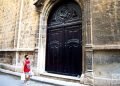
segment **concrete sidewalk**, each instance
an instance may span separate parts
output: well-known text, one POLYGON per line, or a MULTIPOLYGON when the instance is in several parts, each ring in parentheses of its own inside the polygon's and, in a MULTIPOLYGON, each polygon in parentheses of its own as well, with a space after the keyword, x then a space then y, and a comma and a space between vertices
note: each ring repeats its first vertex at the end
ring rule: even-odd
MULTIPOLYGON (((37 76, 33 76, 32 75, 31 80, 42 82, 45 83, 56 86, 85 86, 87 85, 83 85, 79 83, 67 82, 68 81, 57 80, 48 78, 37 76)), ((9 74, 15 75, 20 77, 21 73, 9 71, 9 70, 0 69, 0 73, 1 72, 9 74)))
POLYGON ((20 80, 20 77, 8 74, 4 73, 1 73, 0 71, 0 86, 27 86, 25 85, 30 86, 53 86, 55 85, 51 85, 46 83, 38 82, 31 80, 26 83, 25 84, 23 80, 20 80))

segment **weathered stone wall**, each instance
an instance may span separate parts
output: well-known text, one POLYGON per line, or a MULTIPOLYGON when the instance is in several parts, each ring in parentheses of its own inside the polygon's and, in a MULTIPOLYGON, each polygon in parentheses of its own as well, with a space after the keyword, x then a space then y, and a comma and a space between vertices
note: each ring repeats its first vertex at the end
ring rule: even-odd
POLYGON ((10 49, 14 48, 15 44, 16 30, 17 32, 18 26, 19 20, 18 22, 19 17, 19 13, 20 1, 14 0, 8 0, 10 1, 6 0, 0 0, 0 49, 6 49, 10 48, 10 49))
POLYGON ((21 28, 20 37, 20 48, 34 48, 35 46, 35 45, 36 39, 35 41, 36 34, 38 30, 38 26, 39 22, 38 23, 39 19, 39 13, 37 13, 37 12, 34 5, 32 4, 34 4, 33 0, 23 0, 23 5, 22 9, 23 7, 22 14, 21 26, 20 30, 21 28))
POLYGON ((36 36, 37 31, 39 22, 39 13, 37 13, 35 6, 32 4, 34 4, 33 0, 22 0, 24 1, 20 0, 19 1, 15 0, 9 0, 11 1, 5 0, 0 0, 0 49, 12 49, 17 47, 17 44, 19 48, 35 48, 36 36), (20 43, 17 43, 18 42, 20 43))
POLYGON ((36 7, 32 4, 34 4, 33 0, 0 0, 0 52, 0 63, 11 64, 11 65, 15 65, 17 64, 18 66, 22 64, 22 60, 24 59, 24 55, 27 54, 29 55, 30 53, 30 59, 32 59, 32 63, 33 65, 35 64, 33 60, 34 60, 34 51, 36 43, 36 35, 38 35, 39 27, 38 28, 39 22, 39 16, 40 14, 36 11, 36 7), (17 61, 16 59, 18 58, 18 62, 15 61, 17 61), (24 52, 21 52, 22 51, 24 52))
POLYGON ((14 64, 14 62, 15 62, 13 58, 15 58, 15 52, 0 52, 0 63, 10 64, 14 64))
POLYGON ((36 67, 35 63, 36 64, 35 60, 36 62, 35 58, 36 59, 33 51, 30 51, 26 52, 28 51, 23 51, 19 52, 18 57, 18 58, 17 60, 16 57, 16 52, 6 51, 7 52, 1 51, 0 54, 0 68, 9 70, 13 71, 22 72, 23 62, 25 60, 24 56, 27 54, 28 55, 31 62, 31 65, 33 66, 31 66, 34 71, 36 67), (17 61, 17 62, 16 64, 16 59, 17 61))
POLYGON ((93 2, 91 2, 92 12, 91 11, 92 23, 92 27, 93 43, 94 47, 93 54, 93 69, 95 76, 95 77, 112 78, 114 74, 115 75, 120 74, 120 46, 120 15, 120 0, 93 0, 93 2), (96 49, 96 45, 100 47, 98 47, 96 49), (102 48, 101 46, 102 44, 102 48))
POLYGON ((93 59, 94 65, 94 73, 96 77, 113 78, 111 77, 116 74, 116 75, 119 74, 120 74, 120 51, 118 50, 110 50, 108 51, 94 51, 94 61, 93 59))
POLYGON ((118 45, 119 43, 120 45, 120 15, 119 17, 120 13, 120 0, 93 0, 92 7, 93 11, 92 9, 92 18, 93 34, 93 43, 96 45, 114 44, 118 45))

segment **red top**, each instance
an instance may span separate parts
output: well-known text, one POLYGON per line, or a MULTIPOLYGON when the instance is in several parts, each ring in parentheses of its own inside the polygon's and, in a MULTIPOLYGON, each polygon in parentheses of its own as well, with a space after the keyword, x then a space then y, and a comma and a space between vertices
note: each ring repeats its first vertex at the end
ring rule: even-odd
POLYGON ((30 61, 29 60, 25 60, 24 65, 24 72, 29 72, 30 70, 30 61))

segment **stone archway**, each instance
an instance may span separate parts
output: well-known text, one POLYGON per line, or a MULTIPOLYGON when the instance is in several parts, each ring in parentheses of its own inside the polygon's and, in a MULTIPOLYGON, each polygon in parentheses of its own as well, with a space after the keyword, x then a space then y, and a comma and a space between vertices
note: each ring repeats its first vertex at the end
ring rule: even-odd
MULTIPOLYGON (((91 15, 90 10, 91 10, 90 5, 90 0, 86 1, 80 0, 71 0, 77 2, 82 9, 82 13, 84 16, 82 18, 82 30, 83 34, 82 32, 83 38, 82 36, 83 40, 82 38, 83 44, 83 48, 82 52, 83 56, 82 61, 83 59, 82 63, 83 67, 82 65, 82 73, 81 80, 80 78, 81 83, 85 81, 85 80, 82 79, 85 78, 86 78, 92 80, 94 80, 90 78, 94 76, 92 75, 93 67, 93 55, 92 44, 92 40, 91 36, 92 34, 91 21, 91 17, 90 19, 91 15), (85 77, 84 76, 85 74, 85 77)), ((38 62, 37 67, 39 72, 44 75, 44 74, 49 76, 50 75, 57 77, 67 77, 65 76, 55 74, 47 73, 46 74, 45 66, 46 62, 45 64, 46 58, 45 59, 46 55, 46 48, 47 32, 46 34, 47 30, 47 26, 48 16, 50 14, 52 7, 60 1, 62 0, 39 0, 38 5, 35 6, 38 7, 38 11, 40 11, 40 18, 39 35, 38 56, 38 62)))

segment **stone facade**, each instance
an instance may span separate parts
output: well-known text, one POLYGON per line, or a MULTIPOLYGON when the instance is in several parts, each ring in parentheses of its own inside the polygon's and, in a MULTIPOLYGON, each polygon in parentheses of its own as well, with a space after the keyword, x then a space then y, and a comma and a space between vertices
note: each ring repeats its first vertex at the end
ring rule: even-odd
MULTIPOLYGON (((119 14, 120 14, 119 10, 120 6, 120 1, 118 0, 110 0, 112 1, 107 0, 103 0, 99 1, 101 0, 96 1, 94 0, 92 4, 93 4, 92 7, 93 8, 92 11, 92 25, 93 29, 92 27, 93 33, 93 42, 95 51, 94 52, 94 58, 96 58, 94 62, 98 64, 99 64, 99 63, 103 65, 107 64, 111 64, 111 65, 115 63, 119 63, 119 57, 120 53, 119 55, 120 43, 120 18, 119 14), (97 51, 95 50, 98 49, 97 51)), ((111 70, 114 67, 110 67, 111 70)))
POLYGON ((93 3, 92 7, 93 9, 92 13, 93 31, 93 44, 96 45, 119 45, 120 43, 120 28, 119 30, 120 26, 119 26, 120 24, 120 18, 119 14, 120 14, 119 10, 120 6, 120 1, 118 0, 110 0, 112 1, 106 0, 96 1, 94 0, 93 3))
POLYGON ((19 19, 19 12, 20 6, 19 2, 20 3, 19 1, 16 1, 14 0, 15 1, 11 0, 10 2, 7 2, 7 0, 1 0, 0 3, 0 21, 1 19, 0 24, 0 49, 13 49, 15 47, 15 43, 16 31, 18 27, 19 19))
POLYGON ((91 12, 92 18, 92 28, 93 52, 93 65, 94 77, 97 78, 99 77, 98 81, 95 80, 95 84, 96 83, 100 80, 104 81, 103 82, 103 85, 101 84, 97 85, 99 86, 113 86, 119 84, 117 80, 115 84, 114 78, 119 80, 120 72, 119 74, 119 69, 120 63, 119 65, 120 59, 119 61, 120 53, 120 15, 120 1, 118 0, 93 0, 92 5, 92 14, 91 12))
MULTIPOLYGON (((57 3, 59 3, 60 0, 28 0, 8 0, 10 1, 5 0, 1 0, 0 3, 0 63, 9 64, 13 66, 15 65, 17 66, 21 66, 22 61, 25 54, 29 54, 32 61, 32 64, 35 69, 39 74, 43 74, 44 76, 45 70, 45 61, 46 43, 47 37, 46 39, 47 22, 48 16, 53 6, 57 3)), ((120 76, 119 74, 120 68, 119 69, 120 63, 119 65, 120 59, 119 60, 120 54, 120 4, 120 0, 73 0, 78 3, 82 10, 82 29, 83 35, 82 33, 83 43, 83 71, 82 76, 80 79, 81 83, 94 84, 95 82, 96 86, 97 86, 99 80, 108 80, 108 79, 112 80, 115 76, 118 77, 120 76)), ((107 81, 102 84, 106 84, 110 82, 107 81)), ((17 70, 16 68, 15 71, 17 70)))
POLYGON ((38 34, 39 15, 34 5, 33 6, 34 2, 33 0, 22 0, 18 1, 14 0, 10 0, 9 2, 6 0, 1 0, 0 3, 0 21, 0 44, 1 58, 0 62, 9 64, 13 64, 15 65, 21 61, 18 60, 23 60, 19 57, 21 57, 21 52, 25 52, 22 54, 22 58, 23 58, 25 54, 29 54, 29 52, 32 52, 32 54, 30 54, 31 58, 34 58, 34 50, 36 46, 36 38, 38 34), (4 58, 4 62, 3 60, 4 58))

